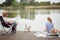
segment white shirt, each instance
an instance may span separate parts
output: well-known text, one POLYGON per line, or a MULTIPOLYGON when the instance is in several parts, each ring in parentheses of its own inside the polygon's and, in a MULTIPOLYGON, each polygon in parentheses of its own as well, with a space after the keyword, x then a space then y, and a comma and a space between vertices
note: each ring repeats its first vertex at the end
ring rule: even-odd
POLYGON ((9 22, 9 18, 3 17, 3 18, 5 22, 5 23, 9 22))

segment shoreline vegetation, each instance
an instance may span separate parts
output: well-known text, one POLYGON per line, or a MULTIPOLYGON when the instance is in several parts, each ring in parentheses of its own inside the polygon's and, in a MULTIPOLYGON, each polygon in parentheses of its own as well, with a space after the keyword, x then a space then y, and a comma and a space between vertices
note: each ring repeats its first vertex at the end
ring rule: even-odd
POLYGON ((26 6, 22 8, 20 7, 10 7, 12 6, 4 7, 0 7, 0 9, 4 9, 8 10, 11 9, 9 10, 15 9, 13 10, 17 9, 15 10, 22 9, 60 9, 60 5, 52 5, 48 6, 26 6))
POLYGON ((60 5, 52 5, 48 6, 27 6, 24 8, 31 9, 60 9, 60 5))
POLYGON ((60 9, 60 2, 54 3, 56 2, 51 3, 50 1, 42 2, 44 1, 40 2, 35 1, 37 2, 34 1, 36 0, 32 0, 28 1, 30 0, 27 0, 23 1, 25 0, 20 0, 20 2, 18 2, 14 0, 7 0, 1 4, 0 5, 0 9, 6 9, 11 10, 9 9, 13 10, 17 9, 15 10, 20 9, 60 9))

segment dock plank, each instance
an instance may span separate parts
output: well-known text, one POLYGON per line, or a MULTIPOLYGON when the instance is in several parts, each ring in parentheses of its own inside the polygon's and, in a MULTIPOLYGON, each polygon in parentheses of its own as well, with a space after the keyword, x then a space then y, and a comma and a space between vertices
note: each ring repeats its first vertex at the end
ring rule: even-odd
POLYGON ((14 33, 16 34, 12 33, 8 33, 5 35, 1 35, 0 33, 0 40, 60 40, 60 38, 56 37, 58 38, 40 38, 33 35, 35 33, 33 32, 23 32, 22 31, 18 32, 14 33))

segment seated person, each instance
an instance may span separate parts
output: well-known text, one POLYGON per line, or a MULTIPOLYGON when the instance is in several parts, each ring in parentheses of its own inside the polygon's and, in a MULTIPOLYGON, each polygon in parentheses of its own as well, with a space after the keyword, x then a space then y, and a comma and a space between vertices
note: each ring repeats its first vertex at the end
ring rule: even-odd
POLYGON ((7 18, 8 14, 9 13, 5 11, 5 12, 2 13, 3 18, 6 24, 7 24, 12 26, 12 32, 16 32, 16 28, 17 24, 15 20, 9 20, 11 21, 7 20, 10 18, 7 18))
POLYGON ((57 30, 54 29, 54 23, 52 23, 52 19, 49 17, 47 17, 47 21, 48 21, 46 24, 46 31, 49 33, 51 33, 51 35, 57 35, 57 30))

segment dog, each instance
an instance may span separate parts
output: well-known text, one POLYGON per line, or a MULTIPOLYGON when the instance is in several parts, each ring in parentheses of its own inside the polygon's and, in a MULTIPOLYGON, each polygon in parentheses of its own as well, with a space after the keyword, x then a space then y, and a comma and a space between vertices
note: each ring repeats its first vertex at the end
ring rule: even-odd
POLYGON ((31 26, 28 27, 26 23, 25 30, 23 31, 27 31, 30 32, 31 26))

